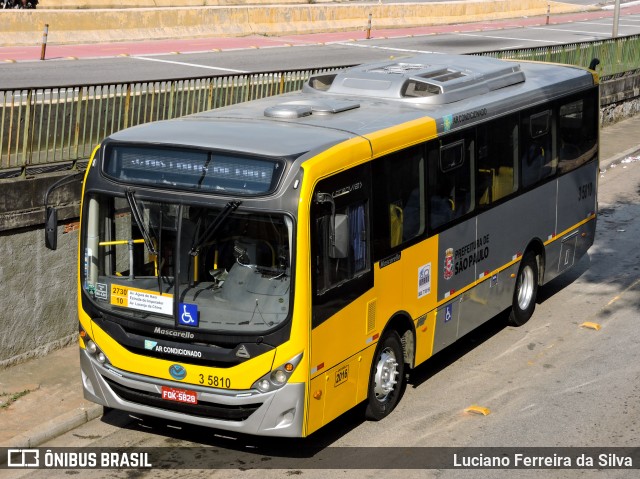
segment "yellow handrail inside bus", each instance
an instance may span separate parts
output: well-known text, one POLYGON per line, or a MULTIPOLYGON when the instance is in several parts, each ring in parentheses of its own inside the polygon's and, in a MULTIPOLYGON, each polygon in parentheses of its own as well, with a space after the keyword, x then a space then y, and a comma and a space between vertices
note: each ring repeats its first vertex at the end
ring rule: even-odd
POLYGON ((135 244, 137 244, 144 243, 144 239, 133 239, 135 240, 121 240, 111 241, 99 242, 99 246, 107 246, 122 245, 126 245, 130 243, 130 241, 131 241, 135 244))

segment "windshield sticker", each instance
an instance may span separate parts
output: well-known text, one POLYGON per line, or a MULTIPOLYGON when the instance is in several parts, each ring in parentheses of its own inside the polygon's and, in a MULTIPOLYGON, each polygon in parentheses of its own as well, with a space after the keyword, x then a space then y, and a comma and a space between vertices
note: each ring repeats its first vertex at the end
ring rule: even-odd
POLYGON ((98 299, 106 301, 108 300, 108 285, 104 283, 96 283, 95 287, 95 291, 94 294, 96 299, 98 299))
POLYGON ((173 315, 173 295, 165 294, 161 295, 152 291, 133 288, 112 284, 111 289, 111 299, 110 304, 117 306, 168 315, 173 315))
POLYGON ((419 268, 418 273, 418 298, 428 295, 431 291, 431 263, 429 263, 419 268))
POLYGON ((199 323, 198 312, 198 304, 180 303, 179 306, 179 311, 178 324, 193 327, 197 327, 199 323))
POLYGON ((84 266, 85 288, 87 288, 91 284, 88 278, 89 278, 89 271, 90 259, 92 256, 92 250, 89 248, 85 248, 84 266))

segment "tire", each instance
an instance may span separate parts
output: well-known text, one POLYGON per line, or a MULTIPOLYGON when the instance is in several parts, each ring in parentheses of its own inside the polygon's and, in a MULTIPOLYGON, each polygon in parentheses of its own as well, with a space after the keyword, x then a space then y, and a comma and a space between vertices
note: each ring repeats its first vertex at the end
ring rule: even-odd
POLYGON ((384 335, 377 345, 371 368, 365 412, 365 417, 370 420, 378 421, 390 414, 397 404, 402 394, 404 383, 404 357, 400 337, 396 331, 390 331, 384 335))
POLYGON ((535 309, 538 286, 538 267, 536 257, 531 251, 522 258, 516 281, 516 285, 513 298, 512 306, 508 321, 512 326, 520 326, 526 323, 531 317, 535 309))

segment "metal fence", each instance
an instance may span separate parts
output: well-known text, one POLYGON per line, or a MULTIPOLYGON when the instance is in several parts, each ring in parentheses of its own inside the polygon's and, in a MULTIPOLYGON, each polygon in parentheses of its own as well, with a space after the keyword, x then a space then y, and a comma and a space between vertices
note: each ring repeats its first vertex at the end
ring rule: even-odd
POLYGON ((640 68, 640 35, 627 36, 602 40, 558 45, 474 53, 475 55, 490 56, 495 58, 540 61, 588 67, 592 59, 597 58, 601 61, 597 71, 603 77, 609 77, 640 68))
MULTIPOLYGON (((151 121, 169 119, 254 99, 297 90, 313 74, 344 68, 340 66, 322 69, 267 72, 238 75, 223 75, 185 79, 113 84, 75 85, 64 87, 0 90, 0 179, 23 176, 50 171, 82 168, 86 163, 93 147, 105 137, 118 130, 151 121)), ((555 46, 476 53, 480 55, 502 58, 544 61, 586 66, 596 57, 601 61, 598 71, 605 77, 640 68, 640 35, 607 40, 555 46)))

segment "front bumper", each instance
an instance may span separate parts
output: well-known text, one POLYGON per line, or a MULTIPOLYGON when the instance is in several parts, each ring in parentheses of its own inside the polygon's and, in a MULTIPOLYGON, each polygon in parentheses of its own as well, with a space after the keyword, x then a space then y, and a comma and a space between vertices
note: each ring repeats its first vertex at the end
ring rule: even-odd
POLYGON ((301 437, 304 412, 304 383, 288 383, 280 389, 266 393, 262 393, 256 390, 229 390, 209 388, 178 382, 162 380, 123 371, 99 363, 86 350, 80 349, 80 358, 82 378, 85 399, 105 406, 139 414, 162 418, 168 420, 248 434, 285 437, 301 437), (163 400, 160 395, 162 386, 192 390, 197 392, 198 404, 192 405, 163 400))

